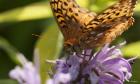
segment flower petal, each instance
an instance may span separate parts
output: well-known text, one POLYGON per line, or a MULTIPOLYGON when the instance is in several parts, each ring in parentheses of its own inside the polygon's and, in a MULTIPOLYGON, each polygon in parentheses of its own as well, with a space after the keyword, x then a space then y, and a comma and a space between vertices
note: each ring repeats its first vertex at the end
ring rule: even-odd
POLYGON ((131 66, 128 61, 123 58, 113 58, 115 59, 111 59, 104 62, 103 62, 102 66, 103 64, 107 69, 111 69, 115 68, 118 69, 122 67, 126 67, 130 73, 132 71, 131 66))
POLYGON ((108 76, 101 76, 99 80, 98 84, 123 84, 123 82, 113 77, 111 77, 107 75, 108 76))

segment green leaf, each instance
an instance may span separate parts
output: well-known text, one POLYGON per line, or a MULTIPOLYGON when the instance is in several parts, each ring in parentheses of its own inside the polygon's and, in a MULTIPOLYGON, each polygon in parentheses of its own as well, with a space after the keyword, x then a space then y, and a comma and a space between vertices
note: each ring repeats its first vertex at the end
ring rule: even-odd
POLYGON ((91 6, 91 9, 94 10, 99 13, 101 12, 115 3, 115 1, 113 0, 98 0, 98 2, 97 0, 95 4, 91 6), (104 6, 103 4, 104 2, 104 6))
POLYGON ((17 50, 8 43, 4 38, 0 37, 0 48, 4 50, 13 61, 14 62, 17 64, 19 64, 20 63, 17 58, 17 50))
POLYGON ((7 22, 13 22, 22 21, 33 20, 47 18, 51 16, 51 9, 48 3, 46 2, 39 2, 37 3, 31 4, 27 6, 19 8, 18 8, 4 12, 0 14, 0 23, 7 22))
MULTIPOLYGON (((138 3, 136 5, 134 11, 135 9, 135 11, 140 13, 140 1, 138 0, 138 3)), ((140 15, 140 14, 139 13, 139 15, 140 15)))
POLYGON ((0 79, 0 84, 18 84, 16 81, 9 79, 0 79))
POLYGON ((84 7, 88 7, 89 3, 89 0, 81 0, 83 1, 79 0, 76 0, 76 1, 80 6, 84 7))
POLYGON ((140 41, 132 43, 131 43, 127 45, 125 45, 122 49, 123 52, 125 56, 139 56, 140 58, 140 41))
POLYGON ((51 71, 50 70, 50 65, 47 65, 46 60, 53 60, 58 58, 60 54, 60 52, 62 48, 63 39, 61 34, 58 29, 59 28, 57 28, 53 26, 51 27, 49 27, 46 31, 40 38, 40 39, 37 44, 37 48, 39 49, 40 57, 40 66, 41 64, 40 69, 41 76, 43 83, 44 84, 46 79, 47 79, 48 75, 47 72, 51 71))

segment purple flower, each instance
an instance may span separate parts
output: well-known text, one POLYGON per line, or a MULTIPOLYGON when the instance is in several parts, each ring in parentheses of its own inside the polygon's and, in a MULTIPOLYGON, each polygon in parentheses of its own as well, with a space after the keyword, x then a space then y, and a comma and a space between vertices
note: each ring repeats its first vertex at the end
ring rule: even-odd
POLYGON ((22 66, 17 66, 12 70, 11 70, 9 74, 10 78, 17 80, 19 84, 41 84, 39 70, 39 61, 36 51, 35 54, 35 60, 34 58, 35 63, 34 64, 26 59, 22 54, 19 54, 17 55, 18 59, 20 62, 22 66))
POLYGON ((128 81, 131 77, 132 76, 131 71, 132 73, 131 66, 129 63, 130 60, 134 60, 132 59, 127 60, 122 57, 122 53, 119 48, 122 46, 120 45, 114 46, 110 48, 109 49, 109 44, 106 44, 101 50, 93 54, 92 55, 92 50, 84 50, 83 53, 79 54, 74 54, 69 56, 67 59, 57 60, 55 64, 55 71, 56 71, 53 75, 52 79, 50 79, 49 78, 48 84, 85 84, 122 84, 125 82, 123 81, 128 81), (49 81, 51 80, 51 82, 49 81))

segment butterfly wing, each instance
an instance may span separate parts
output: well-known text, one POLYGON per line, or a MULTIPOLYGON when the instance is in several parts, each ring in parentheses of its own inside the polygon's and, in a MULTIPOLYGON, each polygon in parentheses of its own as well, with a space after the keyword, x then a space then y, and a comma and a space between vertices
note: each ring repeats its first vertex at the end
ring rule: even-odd
POLYGON ((65 41, 72 40, 70 41, 74 41, 73 38, 76 38, 78 40, 79 37, 83 35, 81 34, 84 34, 83 29, 84 27, 83 23, 85 23, 84 19, 89 18, 86 22, 87 23, 93 19, 94 17, 95 19, 95 14, 90 12, 89 11, 82 8, 74 1, 76 0, 52 0, 50 4, 53 11, 55 17, 59 26, 61 31, 63 34, 65 41))
POLYGON ((84 43, 85 44, 86 44, 85 46, 93 48, 93 46, 100 46, 106 43, 110 43, 112 41, 118 36, 120 35, 132 25, 134 21, 133 20, 132 16, 133 14, 133 10, 137 0, 120 0, 119 2, 103 11, 102 13, 98 14, 96 18, 89 22, 86 27, 87 31, 87 35, 84 37, 89 37, 86 39, 82 39, 84 43))

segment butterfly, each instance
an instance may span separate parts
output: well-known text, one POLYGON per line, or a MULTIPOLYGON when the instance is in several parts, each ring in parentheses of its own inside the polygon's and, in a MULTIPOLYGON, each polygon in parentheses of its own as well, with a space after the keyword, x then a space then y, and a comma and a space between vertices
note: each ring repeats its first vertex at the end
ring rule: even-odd
POLYGON ((134 20, 132 16, 133 16, 133 10, 137 1, 138 0, 120 0, 116 3, 103 11, 101 13, 97 14, 81 7, 77 4, 75 0, 51 0, 50 4, 54 15, 56 19, 60 29, 64 37, 64 47, 66 50, 67 51, 80 51, 84 49, 93 49, 91 48, 102 46, 107 43, 111 43, 114 39, 120 35, 132 25, 133 25, 134 20))

